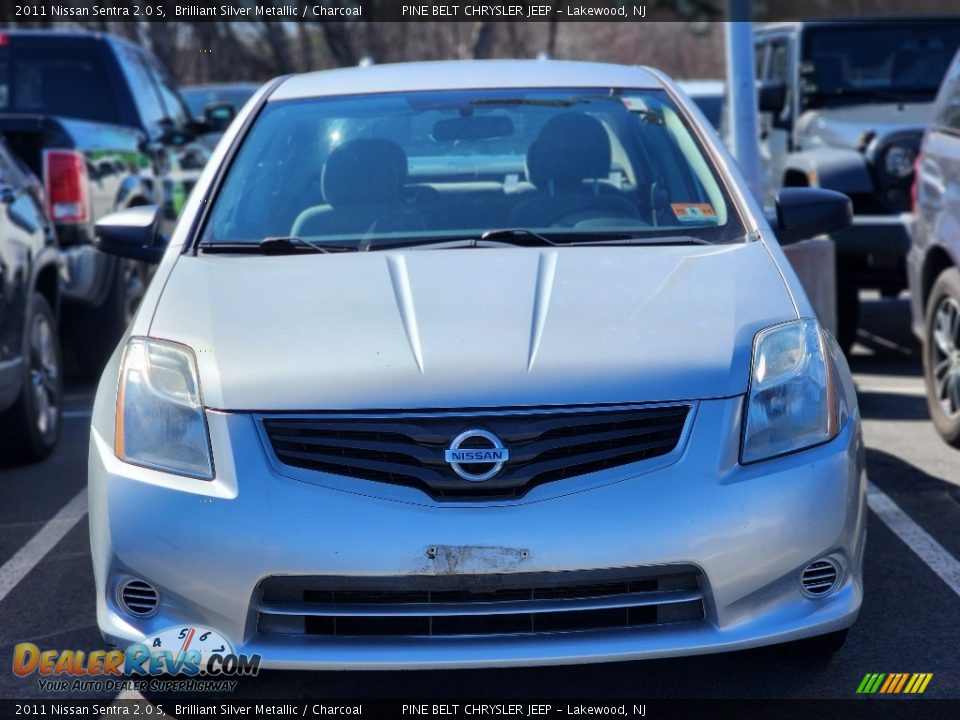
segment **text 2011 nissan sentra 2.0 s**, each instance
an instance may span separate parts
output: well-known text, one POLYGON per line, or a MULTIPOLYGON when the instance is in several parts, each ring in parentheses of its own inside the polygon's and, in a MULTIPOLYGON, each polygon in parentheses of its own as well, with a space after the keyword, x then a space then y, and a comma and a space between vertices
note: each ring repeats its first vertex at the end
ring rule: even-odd
POLYGON ((783 189, 772 228, 702 116, 669 79, 652 69, 560 62, 491 61, 367 67, 288 77, 265 86, 238 116, 205 170, 170 241, 159 236, 151 207, 117 213, 99 224, 99 248, 124 256, 163 258, 146 298, 100 382, 92 424, 89 469, 91 531, 100 627, 108 642, 121 646, 178 626, 214 628, 239 654, 261 654, 264 668, 423 668, 574 663, 715 652, 820 636, 803 646, 834 649, 857 616, 862 596, 865 490, 859 417, 849 372, 834 340, 821 326, 777 242, 843 228, 851 219, 847 198, 821 189, 783 189))

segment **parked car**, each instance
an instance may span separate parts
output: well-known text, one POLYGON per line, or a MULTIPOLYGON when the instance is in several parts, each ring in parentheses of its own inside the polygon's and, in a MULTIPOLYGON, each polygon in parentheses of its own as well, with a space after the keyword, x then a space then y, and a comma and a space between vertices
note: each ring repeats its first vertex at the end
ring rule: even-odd
POLYGON ((720 130, 722 123, 725 93, 725 83, 721 80, 709 80, 699 79, 697 80, 685 80, 676 82, 679 87, 686 92, 703 113, 715 129, 720 130))
POLYGON ((918 170, 913 191, 914 211, 912 243, 907 262, 914 334, 923 342, 923 360, 928 404, 934 424, 945 441, 960 448, 960 268, 960 164, 960 53, 955 58, 935 103, 930 127, 925 136, 916 163, 918 170))
MULTIPOLYGON (((100 249, 135 258, 163 257, 143 305, 103 373, 93 412, 89 458, 90 524, 100 630, 118 648, 188 625, 276 668, 421 668, 575 663, 713 652, 818 637, 818 651, 838 648, 861 606, 865 505, 863 457, 855 392, 842 352, 818 322, 771 229, 728 154, 671 80, 655 69, 553 61, 483 61, 385 65, 280 78, 259 91, 228 131, 168 242, 157 233, 151 207, 117 213, 98 224, 100 249)), ((781 243, 849 225, 850 199, 829 190, 787 188, 777 202, 781 243)))
POLYGON ((63 286, 64 319, 84 371, 98 375, 142 297, 150 270, 145 264, 118 259, 99 252, 91 245, 94 223, 114 210, 146 204, 163 205, 165 221, 172 223, 209 153, 189 141, 204 127, 192 121, 172 79, 153 57, 138 46, 100 32, 0 31, 0 127, 11 148, 44 183, 49 208, 63 251, 66 267, 63 286))
POLYGON ((769 205, 780 187, 807 186, 835 189, 851 197, 855 214, 852 228, 833 235, 836 246, 838 340, 847 350, 855 339, 859 316, 858 289, 877 288, 886 296, 896 296, 906 285, 905 258, 910 242, 906 223, 915 156, 938 87, 953 54, 960 45, 960 17, 955 15, 936 18, 859 19, 781 23, 760 27, 756 36, 761 118, 761 156, 764 168, 765 202, 769 205))
POLYGON ((209 147, 213 148, 236 114, 256 91, 260 85, 247 83, 231 83, 220 85, 200 85, 183 87, 183 96, 194 118, 211 123, 211 131, 202 137, 201 141, 209 147))
POLYGON ((5 141, 0 137, 0 429, 0 457, 6 461, 32 461, 42 459, 52 452, 59 438, 62 407, 62 364, 57 330, 60 298, 58 278, 61 259, 52 223, 46 213, 39 182, 8 149, 5 141))

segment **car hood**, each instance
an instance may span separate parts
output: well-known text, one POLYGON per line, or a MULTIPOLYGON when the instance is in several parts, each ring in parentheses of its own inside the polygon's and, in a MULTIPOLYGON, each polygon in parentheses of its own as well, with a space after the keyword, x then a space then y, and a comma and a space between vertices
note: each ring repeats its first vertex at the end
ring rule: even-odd
POLYGON ((230 410, 427 409, 644 402, 733 396, 746 392, 753 335, 761 328, 796 317, 795 307, 777 266, 761 242, 725 246, 435 249, 328 255, 268 256, 208 255, 180 257, 169 277, 153 318, 150 336, 187 344, 196 352, 204 401, 207 407, 230 410))
POLYGON ((867 131, 882 139, 891 134, 906 131, 921 132, 928 123, 932 112, 932 103, 912 103, 906 104, 890 103, 886 104, 870 104, 809 111, 803 114, 798 123, 798 132, 809 139, 803 146, 821 146, 857 149, 867 131))

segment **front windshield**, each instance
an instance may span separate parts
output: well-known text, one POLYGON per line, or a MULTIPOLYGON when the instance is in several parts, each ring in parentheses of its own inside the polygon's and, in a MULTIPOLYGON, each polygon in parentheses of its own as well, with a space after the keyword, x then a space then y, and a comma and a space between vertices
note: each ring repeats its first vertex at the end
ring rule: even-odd
POLYGON ((665 93, 657 90, 536 89, 445 91, 346 96, 268 102, 244 142, 215 201, 202 243, 257 243, 268 238, 300 238, 310 242, 357 244, 373 249, 402 240, 473 237, 493 229, 525 229, 558 239, 624 236, 693 236, 702 241, 725 242, 742 239, 744 232, 704 153, 665 93))
POLYGON ((847 26, 810 29, 805 32, 801 68, 803 106, 807 108, 877 102, 931 102, 960 43, 960 23, 942 22, 865 24, 851 23, 847 26))

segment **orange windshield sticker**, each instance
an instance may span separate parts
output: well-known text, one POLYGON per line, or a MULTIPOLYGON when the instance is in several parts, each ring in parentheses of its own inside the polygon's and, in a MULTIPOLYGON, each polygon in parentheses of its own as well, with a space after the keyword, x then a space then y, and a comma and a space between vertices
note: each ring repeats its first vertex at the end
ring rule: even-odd
POLYGON ((706 222, 715 220, 716 216, 713 207, 708 203, 672 203, 671 208, 677 219, 681 222, 706 222))

